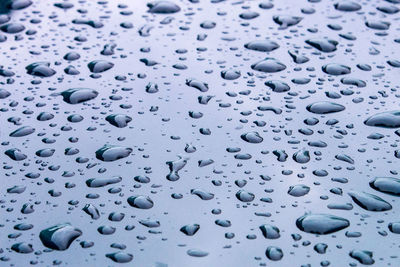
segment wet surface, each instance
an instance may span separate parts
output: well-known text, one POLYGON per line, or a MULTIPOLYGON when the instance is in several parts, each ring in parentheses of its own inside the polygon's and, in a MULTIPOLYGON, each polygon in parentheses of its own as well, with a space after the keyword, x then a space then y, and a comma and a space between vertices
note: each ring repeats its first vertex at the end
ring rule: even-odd
POLYGON ((217 266, 400 266, 399 249, 400 220, 398 215, 400 190, 399 162, 400 120, 399 93, 400 41, 398 24, 400 0, 351 2, 339 0, 259 1, 190 0, 162 1, 48 1, 8 0, 0 3, 0 105, 1 179, 0 266, 142 266, 146 267, 217 266))

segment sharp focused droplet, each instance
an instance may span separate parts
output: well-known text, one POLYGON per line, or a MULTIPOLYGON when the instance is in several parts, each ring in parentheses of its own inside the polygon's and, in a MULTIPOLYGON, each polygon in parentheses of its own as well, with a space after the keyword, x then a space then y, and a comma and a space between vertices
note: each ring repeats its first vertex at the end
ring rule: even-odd
POLYGON ((32 127, 28 126, 24 126, 10 133, 10 137, 21 137, 29 135, 35 132, 35 129, 32 127))
POLYGON ((357 261, 364 265, 373 265, 375 262, 373 258, 373 254, 371 251, 361 250, 353 250, 348 254, 353 258, 357 260, 357 261))
POLYGON ((268 224, 264 224, 259 227, 263 235, 266 239, 278 239, 280 236, 280 230, 276 226, 268 224))
POLYGON ((188 236, 192 236, 197 233, 197 231, 200 229, 200 225, 198 224, 194 224, 190 225, 187 225, 183 226, 180 230, 181 232, 188 236))
POLYGON ((241 138, 245 141, 249 143, 258 144, 256 143, 260 143, 264 140, 263 139, 259 134, 259 133, 254 131, 254 132, 245 133, 241 135, 241 138))
POLYGON ((265 82, 265 85, 271 88, 273 92, 277 92, 279 93, 286 92, 290 90, 290 86, 286 83, 282 81, 278 80, 270 80, 265 82))
POLYGON ((311 187, 301 184, 298 185, 290 186, 288 192, 289 195, 296 197, 300 197, 305 195, 309 193, 311 187))
POLYGON ((303 18, 298 16, 282 15, 276 15, 274 16, 273 17, 273 21, 279 25, 280 25, 282 29, 286 29, 288 27, 293 26, 299 23, 303 18))
POLYGON ((132 119, 132 118, 126 115, 120 114, 111 114, 106 117, 106 120, 111 124, 119 128, 123 128, 127 126, 130 121, 131 123, 132 119))

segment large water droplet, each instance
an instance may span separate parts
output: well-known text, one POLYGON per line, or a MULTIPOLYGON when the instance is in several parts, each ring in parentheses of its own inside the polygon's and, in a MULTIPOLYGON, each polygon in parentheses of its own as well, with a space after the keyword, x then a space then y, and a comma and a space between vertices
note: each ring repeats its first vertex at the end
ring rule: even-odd
POLYGON ((349 226, 350 222, 346 219, 334 215, 326 214, 307 214, 300 217, 296 220, 296 226, 301 230, 308 233, 320 234, 323 235, 333 233, 341 230, 349 226))
POLYGON ((97 97, 98 93, 98 92, 92 89, 86 88, 73 88, 62 92, 61 95, 63 96, 63 100, 68 103, 71 104, 76 104, 85 102, 93 99, 97 97))
POLYGON ((400 127, 400 111, 386 111, 388 112, 384 112, 373 115, 364 121, 365 124, 369 126, 381 127, 386 128, 396 128, 400 127))
POLYGON ((154 205, 154 203, 150 197, 141 195, 136 195, 138 196, 133 196, 129 197, 127 201, 128 201, 129 205, 130 205, 133 207, 140 209, 149 209, 153 207, 154 205))
POLYGON ((328 74, 337 76, 340 75, 345 75, 350 73, 351 72, 351 68, 345 65, 333 63, 328 63, 330 64, 323 65, 322 68, 323 72, 327 73, 328 74))
POLYGON ((242 134, 241 137, 244 141, 255 144, 260 143, 264 140, 263 139, 259 134, 258 132, 252 131, 254 132, 250 132, 242 134))
POLYGON ((364 265, 373 265, 375 262, 373 258, 373 254, 371 251, 361 250, 353 250, 348 254, 353 258, 357 260, 357 261, 364 265))
POLYGON ((270 52, 274 50, 279 48, 279 46, 276 42, 269 40, 257 40, 244 44, 245 48, 256 51, 265 52, 270 52))
POLYGON ((63 224, 59 224, 41 231, 39 236, 41 241, 42 241, 43 245, 49 248, 62 251, 68 249, 72 242, 77 238, 82 235, 82 231, 72 226, 68 223, 63 224))
POLYGON ((251 67, 254 71, 255 70, 268 73, 273 73, 281 71, 286 69, 286 66, 275 58, 265 58, 265 59, 251 65, 251 67))
POLYGON ((155 1, 157 2, 152 2, 147 4, 147 5, 149 8, 148 12, 152 13, 165 14, 170 14, 175 13, 180 11, 180 7, 179 6, 172 2, 166 1, 155 1))
POLYGON ((342 111, 346 108, 344 106, 336 103, 325 101, 319 101, 321 102, 316 102, 308 105, 306 108, 308 111, 317 114, 326 114, 338 112, 342 111))
POLYGON ((369 211, 375 211, 380 212, 390 210, 392 209, 392 206, 387 202, 381 198, 375 195, 363 192, 352 191, 348 193, 356 204, 357 204, 362 208, 369 211))
POLYGON ((89 68, 91 72, 95 73, 99 73, 104 72, 110 69, 114 66, 114 64, 108 61, 104 60, 94 60, 88 64, 88 68, 89 68))
POLYGON ((133 260, 133 255, 131 254, 119 251, 120 252, 117 252, 106 254, 106 257, 111 259, 113 261, 119 263, 127 263, 133 260))
POLYGON ((273 261, 278 261, 282 259, 283 257, 283 252, 281 248, 274 246, 269 246, 266 251, 266 254, 267 258, 273 261))
POLYGON ((358 4, 358 3, 351 1, 347 1, 345 0, 334 4, 335 9, 336 9, 340 11, 344 11, 349 12, 357 11, 361 9, 361 5, 358 4))
POLYGON ((328 39, 310 39, 305 41, 307 42, 306 43, 312 46, 320 51, 328 53, 328 52, 332 52, 336 51, 336 47, 338 44, 338 42, 334 40, 328 39))

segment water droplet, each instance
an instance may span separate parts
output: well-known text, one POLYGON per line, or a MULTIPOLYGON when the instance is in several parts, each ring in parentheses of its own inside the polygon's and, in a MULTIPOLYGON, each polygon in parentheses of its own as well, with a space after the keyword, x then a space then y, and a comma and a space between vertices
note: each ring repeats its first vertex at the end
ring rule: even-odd
POLYGON ((337 76, 340 75, 345 75, 350 73, 351 72, 351 68, 345 65, 333 63, 328 63, 330 64, 323 65, 322 68, 323 72, 327 73, 328 74, 337 76))
POLYGON ((276 42, 269 40, 257 40, 245 44, 244 47, 251 50, 263 52, 270 52, 279 48, 279 46, 276 42))
POLYGON ((255 70, 268 73, 272 73, 279 72, 286 69, 286 66, 275 58, 265 58, 265 59, 258 62, 252 65, 251 66, 252 69, 255 70))
POLYGON ((104 145, 104 146, 96 151, 96 158, 103 161, 108 162, 118 160, 129 156, 133 150, 131 148, 113 145, 104 145))
POLYGON ((319 101, 321 102, 317 102, 310 104, 306 107, 308 111, 317 114, 328 114, 342 111, 346 108, 344 106, 336 103, 325 101, 319 101))
POLYGON ((149 209, 153 207, 154 206, 154 202, 149 197, 140 195, 136 195, 138 196, 133 196, 129 197, 127 201, 128 201, 129 205, 130 205, 133 207, 140 209, 149 209))
POLYGON ((92 89, 86 88, 73 88, 62 92, 61 95, 63 96, 63 100, 68 103, 71 104, 77 104, 85 102, 93 99, 97 97, 98 93, 98 92, 92 89))
POLYGON ((387 202, 381 198, 375 195, 363 192, 352 191, 348 193, 356 204, 360 206, 362 208, 369 211, 378 211, 376 212, 391 210, 392 206, 387 202))
POLYGON ((39 236, 41 241, 42 241, 43 245, 49 248, 62 251, 68 249, 72 242, 77 238, 82 235, 82 231, 72 226, 68 223, 63 224, 59 224, 41 231, 39 236))
POLYGON ((296 220, 296 226, 301 230, 308 233, 320 234, 323 235, 333 233, 341 230, 349 226, 350 222, 346 219, 334 215, 326 214, 307 214, 300 217, 296 220))
POLYGON ((120 252, 117 252, 106 254, 106 257, 111 259, 113 261, 117 263, 127 263, 133 260, 133 255, 131 254, 119 251, 120 252))
POLYGON ((381 127, 386 128, 396 128, 400 127, 400 111, 386 111, 388 112, 384 112, 373 115, 364 121, 365 124, 369 126, 381 127))
POLYGON ((281 248, 274 246, 269 246, 266 251, 266 254, 267 258, 273 261, 278 261, 282 259, 283 257, 283 252, 281 248))

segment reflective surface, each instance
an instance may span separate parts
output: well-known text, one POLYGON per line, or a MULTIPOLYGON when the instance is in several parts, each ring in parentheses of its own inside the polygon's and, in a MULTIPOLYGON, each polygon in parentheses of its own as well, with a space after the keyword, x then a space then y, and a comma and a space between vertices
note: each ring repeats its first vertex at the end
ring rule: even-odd
POLYGON ((400 2, 396 0, 355 2, 347 1, 310 0, 265 2, 257 1, 184 0, 154 2, 138 1, 41 1, 16 0, 2 2, 0 8, 0 70, 1 206, 0 266, 120 266, 228 266, 400 266, 398 255, 400 230, 399 207, 400 186, 399 165, 400 116, 398 79, 400 65, 398 15, 400 2))

